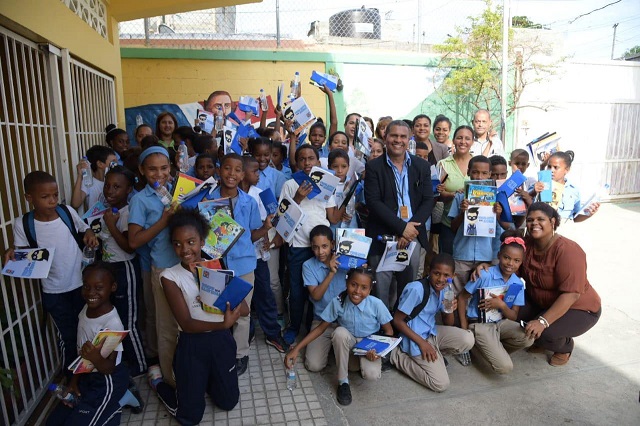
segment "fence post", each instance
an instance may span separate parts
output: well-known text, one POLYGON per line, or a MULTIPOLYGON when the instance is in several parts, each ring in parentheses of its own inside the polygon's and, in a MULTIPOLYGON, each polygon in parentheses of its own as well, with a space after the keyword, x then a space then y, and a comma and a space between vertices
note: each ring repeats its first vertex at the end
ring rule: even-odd
POLYGON ((276 0, 276 34, 277 48, 281 48, 280 29, 280 15, 279 0, 276 0))
POLYGON ((144 18, 144 26, 145 42, 145 46, 148 47, 149 47, 150 43, 150 38, 149 25, 150 21, 149 18, 144 18))

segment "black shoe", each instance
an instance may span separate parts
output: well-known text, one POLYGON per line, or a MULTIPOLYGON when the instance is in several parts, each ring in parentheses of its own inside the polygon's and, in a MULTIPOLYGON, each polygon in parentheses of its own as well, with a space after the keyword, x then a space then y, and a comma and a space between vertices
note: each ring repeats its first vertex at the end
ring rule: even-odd
POLYGON ((381 371, 384 372, 388 371, 392 369, 393 369, 393 365, 391 364, 390 357, 389 355, 388 355, 381 358, 381 371))
POLYGON ((249 356, 245 356, 239 359, 236 359, 236 363, 237 375, 240 376, 246 372, 248 365, 249 356))
POLYGON ((445 368, 448 368, 449 367, 449 363, 447 359, 445 359, 447 358, 443 356, 444 364, 445 364, 445 368))
POLYGON ((285 342, 283 338, 279 333, 275 338, 265 338, 266 343, 271 346, 275 348, 278 352, 282 353, 286 353, 289 349, 290 345, 285 342))
POLYGON ((352 400, 352 397, 350 389, 349 383, 344 383, 340 385, 339 384, 337 391, 337 399, 338 403, 345 406, 351 404, 352 400))

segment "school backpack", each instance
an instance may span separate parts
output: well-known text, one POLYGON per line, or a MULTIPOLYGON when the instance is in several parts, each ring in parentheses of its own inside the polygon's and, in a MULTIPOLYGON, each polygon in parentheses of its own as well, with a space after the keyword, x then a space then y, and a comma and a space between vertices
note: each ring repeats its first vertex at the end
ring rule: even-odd
MULTIPOLYGON (((404 321, 407 323, 411 320, 417 317, 420 313, 425 307, 428 302, 430 295, 430 285, 428 281, 428 277, 425 277, 419 280, 423 287, 423 297, 420 303, 416 305, 410 314, 405 317, 404 321)), ((399 297, 394 307, 393 312, 397 311, 398 306, 399 302, 399 297)))
MULTIPOLYGON (((68 228, 81 251, 83 250, 84 246, 83 237, 84 233, 79 233, 76 228, 68 206, 61 204, 56 207, 56 211, 63 222, 68 228)), ((37 248, 38 246, 35 229, 34 215, 34 211, 30 211, 23 216, 22 219, 25 235, 31 248, 37 248)))

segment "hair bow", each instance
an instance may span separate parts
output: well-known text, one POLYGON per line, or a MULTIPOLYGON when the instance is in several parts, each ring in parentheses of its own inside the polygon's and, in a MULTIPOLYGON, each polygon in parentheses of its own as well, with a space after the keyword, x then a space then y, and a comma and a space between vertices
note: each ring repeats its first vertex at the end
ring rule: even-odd
POLYGON ((513 243, 515 243, 519 245, 526 251, 526 247, 525 243, 523 239, 519 237, 508 237, 503 241, 502 245, 507 245, 513 243))

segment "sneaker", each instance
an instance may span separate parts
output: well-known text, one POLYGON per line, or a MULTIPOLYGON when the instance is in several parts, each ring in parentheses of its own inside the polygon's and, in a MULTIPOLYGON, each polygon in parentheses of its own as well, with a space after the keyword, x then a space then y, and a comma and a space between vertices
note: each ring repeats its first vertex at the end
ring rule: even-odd
POLYGON ((239 359, 236 359, 236 363, 237 375, 240 376, 245 373, 248 367, 248 363, 249 357, 245 356, 239 359))
POLYGON ((290 345, 285 342, 285 341, 281 335, 278 335, 274 338, 265 338, 266 343, 271 346, 275 348, 278 352, 283 353, 287 352, 289 349, 290 345))
POLYGON ((549 362, 550 365, 555 367, 559 366, 563 366, 567 364, 571 356, 571 353, 559 353, 555 352, 550 359, 549 362))
POLYGON ((455 357, 463 366, 469 366, 471 363, 471 359, 470 352, 466 351, 459 354, 456 354, 455 357))
POLYGON ((289 345, 291 345, 295 342, 297 335, 298 334, 293 331, 288 329, 284 332, 283 337, 284 341, 289 345))
POLYGON ((351 404, 352 400, 352 397, 350 389, 349 383, 344 383, 340 385, 339 384, 337 391, 337 400, 339 404, 343 405, 347 405, 351 404))
POLYGON ((393 367, 390 360, 390 356, 389 354, 381 358, 381 371, 384 372, 391 370, 393 367))
POLYGON ((148 368, 147 372, 148 380, 149 384, 153 390, 156 390, 157 384, 163 381, 163 378, 161 370, 159 365, 155 364, 157 365, 152 365, 148 368))

